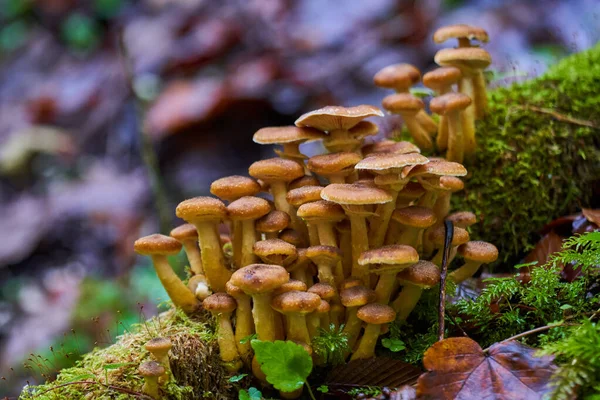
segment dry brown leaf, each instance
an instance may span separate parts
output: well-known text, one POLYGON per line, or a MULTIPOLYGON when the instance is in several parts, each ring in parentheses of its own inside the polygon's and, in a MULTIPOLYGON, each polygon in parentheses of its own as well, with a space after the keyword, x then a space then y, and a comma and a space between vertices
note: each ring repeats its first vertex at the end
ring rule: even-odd
POLYGON ((549 380, 556 368, 552 362, 552 357, 534 357, 534 349, 515 341, 497 343, 490 348, 487 356, 476 342, 468 338, 461 337, 446 339, 436 343, 427 350, 424 355, 423 364, 428 371, 419 377, 417 384, 417 395, 419 399, 500 399, 523 400, 541 399, 549 390, 549 380))
POLYGON ((600 209, 590 209, 582 208, 582 213, 588 221, 593 223, 598 226, 600 226, 600 209))

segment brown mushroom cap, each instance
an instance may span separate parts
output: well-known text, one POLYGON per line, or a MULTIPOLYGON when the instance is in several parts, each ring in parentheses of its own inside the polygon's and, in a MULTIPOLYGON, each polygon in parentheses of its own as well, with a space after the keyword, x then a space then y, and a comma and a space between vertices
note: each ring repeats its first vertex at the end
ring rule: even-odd
POLYGON ((279 264, 279 262, 286 265, 294 261, 297 257, 297 252, 296 247, 280 239, 269 239, 256 242, 253 246, 253 252, 262 259, 275 264, 279 264))
POLYGON ((304 168, 297 162, 291 160, 279 158, 270 158, 272 159, 261 160, 253 163, 249 168, 249 174, 256 179, 260 179, 268 183, 277 181, 290 182, 300 177, 304 176, 304 168))
POLYGON ((487 242, 481 241, 470 241, 458 247, 458 253, 468 260, 476 261, 484 263, 490 263, 496 261, 498 257, 498 249, 492 244, 487 242))
POLYGON ((271 306, 277 311, 281 313, 297 313, 306 314, 315 310, 321 304, 321 299, 317 294, 303 291, 288 291, 290 292, 283 293, 276 296, 272 299, 271 306))
POLYGON ((145 349, 152 353, 157 352, 166 352, 172 348, 172 343, 170 339, 163 337, 157 337, 152 339, 145 344, 145 349))
POLYGON ((339 262, 341 259, 341 251, 337 248, 332 246, 318 245, 316 246, 312 246, 306 249, 306 253, 307 257, 311 259, 314 263, 318 264, 322 262, 331 264, 339 262))
POLYGON ((381 153, 372 155, 359 162, 355 167, 358 170, 368 170, 376 173, 381 172, 389 173, 390 172, 396 172, 400 173, 404 166, 425 164, 429 162, 428 158, 418 153, 399 154, 389 153, 381 153))
POLYGON ((443 160, 432 160, 431 158, 429 163, 421 165, 418 165, 411 169, 407 176, 411 178, 424 175, 447 176, 465 176, 467 172, 466 168, 462 164, 443 160))
MULTIPOLYGON (((430 241, 434 244, 438 246, 443 246, 445 238, 445 229, 443 225, 433 228, 428 233, 428 237, 430 241)), ((456 246, 469 242, 469 234, 466 230, 459 227, 454 227, 454 232, 453 239, 451 245, 456 246)))
POLYGON ((138 372, 144 377, 159 377, 165 374, 165 368, 159 363, 155 361, 146 361, 139 365, 138 372))
POLYGON ((288 292, 293 291, 306 291, 307 289, 307 285, 303 282, 299 280, 294 279, 290 279, 289 281, 283 284, 278 288, 273 291, 273 295, 277 295, 288 292))
POLYGON ((396 64, 385 67, 376 73, 373 80, 375 85, 379 87, 393 89, 400 91, 405 91, 420 81, 421 77, 420 71, 413 65, 401 63, 402 64, 396 64))
POLYGON ((341 290, 340 295, 340 299, 343 306, 347 307, 358 307, 375 301, 377 296, 375 291, 365 287, 361 285, 357 285, 341 290))
POLYGON ((419 256, 417 252, 413 247, 405 245, 390 245, 366 251, 361 254, 358 260, 359 265, 380 264, 396 265, 401 264, 413 264, 419 261, 419 256))
POLYGON ((304 238, 300 233, 293 229, 288 228, 282 231, 279 235, 279 239, 280 239, 296 247, 297 248, 301 248, 306 246, 307 244, 304 238))
POLYGON ((184 201, 179 204, 176 209, 176 216, 187 221, 206 220, 215 220, 215 221, 223 219, 227 216, 227 210, 223 202, 215 198, 203 196, 199 196, 184 201))
POLYGON ((398 209, 393 212, 392 217, 393 219, 401 224, 417 228, 428 228, 434 225, 437 221, 434 211, 426 207, 416 206, 410 206, 398 209))
POLYGON ((359 122, 368 117, 377 116, 384 117, 383 113, 377 107, 369 105, 360 105, 355 107, 327 106, 322 108, 302 115, 295 121, 295 125, 301 127, 307 126, 315 128, 321 131, 328 132, 336 130, 348 130, 356 126, 359 122))
POLYGON ((362 152, 366 158, 367 157, 374 154, 383 153, 408 154, 406 153, 420 153, 421 150, 415 145, 413 143, 405 141, 382 140, 382 141, 377 142, 367 145, 362 148, 362 152))
POLYGON ((179 253, 183 245, 177 240, 171 237, 159 234, 153 234, 137 239, 134 243, 134 251, 139 254, 144 255, 175 255, 179 253))
POLYGON ((472 102, 470 97, 462 93, 458 93, 452 92, 433 98, 430 103, 430 107, 431 111, 437 114, 444 115, 447 113, 466 109, 472 102))
POLYGON ((332 221, 337 222, 343 220, 346 216, 341 206, 335 203, 323 200, 318 200, 301 205, 297 211, 297 216, 308 222, 317 221, 332 221))
POLYGON ((440 280, 440 272, 438 266, 429 261, 422 260, 417 263, 399 272, 397 278, 401 284, 409 283, 426 289, 430 288, 438 284, 440 280))
POLYGON ((368 121, 362 121, 349 130, 350 135, 355 138, 364 138, 370 136, 376 135, 379 131, 378 125, 372 122, 368 121))
POLYGON ((285 212, 277 210, 273 210, 268 213, 256 221, 255 226, 257 231, 262 232, 269 233, 278 232, 287 228, 290 223, 290 219, 289 215, 285 212))
POLYGON ((230 313, 234 311, 237 307, 237 303, 235 299, 230 295, 226 293, 214 293, 203 300, 203 308, 213 313, 230 313))
POLYGON ((461 211, 450 214, 445 219, 454 223, 455 227, 459 227, 465 229, 468 227, 477 223, 477 218, 475 214, 469 211, 461 211))
POLYGON ((316 177, 306 175, 294 180, 288 184, 288 189, 289 191, 300 188, 306 186, 320 186, 320 182, 319 181, 316 177))
POLYGON ((398 94, 389 95, 384 98, 382 104, 385 109, 393 113, 397 113, 401 114, 404 113, 415 114, 420 110, 424 109, 425 105, 421 99, 409 93, 396 93, 398 94))
POLYGON ((451 48, 443 49, 437 52, 434 59, 437 64, 443 66, 453 66, 459 68, 463 73, 486 68, 491 64, 491 56, 486 50, 475 47, 464 47, 462 48, 451 48))
POLYGON ((423 84, 427 87, 439 92, 439 91, 444 89, 458 82, 462 76, 460 69, 453 67, 439 67, 434 70, 427 73, 423 76, 423 84))
POLYGON ((374 325, 385 324, 394 321, 396 317, 396 313, 392 307, 386 305, 375 303, 370 303, 359 308, 357 313, 357 317, 368 324, 376 324, 374 325))
POLYGON ((172 237, 179 241, 188 240, 194 240, 198 238, 198 234, 195 225, 185 223, 171 230, 170 235, 172 237))
POLYGON ((244 196, 253 196, 261 191, 260 185, 252 178, 244 176, 235 175, 218 179, 213 182, 210 187, 210 192, 221 199, 231 201, 244 196))
POLYGON ((325 200, 340 204, 351 205, 382 204, 392 201, 392 195, 388 192, 382 189, 375 187, 371 187, 354 183, 356 184, 331 184, 324 188, 321 193, 321 197, 325 200))
POLYGON ((326 283, 316 283, 308 289, 308 292, 317 294, 318 295, 324 300, 328 300, 334 297, 336 293, 336 289, 332 286, 326 283))
POLYGON ((475 26, 464 24, 456 24, 439 28, 433 35, 433 41, 438 44, 440 44, 450 39, 458 39, 463 38, 471 40, 476 40, 480 42, 487 43, 489 39, 488 33, 483 29, 475 26))
POLYGON ((464 189, 464 183, 460 178, 453 176, 441 176, 440 179, 440 187, 444 188, 444 189, 453 193, 460 191, 464 189))
POLYGON ((398 198, 411 199, 416 199, 423 195, 427 191, 417 182, 409 182, 398 194, 398 198))
POLYGON ((309 158, 307 165, 309 170, 315 173, 326 177, 335 174, 339 174, 350 175, 354 170, 354 166, 363 159, 356 152, 341 152, 337 153, 319 155, 309 158))
POLYGON ((323 133, 315 129, 309 128, 302 128, 294 126, 285 126, 281 127, 268 127, 260 129, 254 134, 253 139, 254 142, 263 145, 291 143, 302 142, 321 139, 325 136, 323 133))
POLYGON ((236 271, 232 274, 231 281, 232 283, 242 289, 246 294, 257 294, 269 292, 280 286, 289 280, 289 274, 283 267, 274 265, 264 264, 251 264, 236 271))
POLYGON ((231 220, 240 220, 238 221, 258 219, 269 213, 271 208, 267 200, 257 197, 249 196, 245 196, 230 203, 227 207, 228 214, 231 220))
POLYGON ((226 284, 226 290, 227 294, 231 296, 235 299, 239 299, 238 298, 247 296, 242 289, 235 285, 230 281, 229 280, 226 284))
POLYGON ((340 290, 342 290, 350 288, 355 286, 359 286, 363 284, 362 280, 358 278, 350 277, 344 280, 340 285, 340 290))
POLYGON ((320 195, 323 188, 322 186, 305 186, 288 191, 286 198, 289 204, 295 207, 298 207, 306 203, 316 201, 321 199, 320 195))
POLYGON ((315 310, 316 313, 319 314, 329 313, 331 308, 331 307, 328 301, 321 299, 321 300, 318 306, 315 310))

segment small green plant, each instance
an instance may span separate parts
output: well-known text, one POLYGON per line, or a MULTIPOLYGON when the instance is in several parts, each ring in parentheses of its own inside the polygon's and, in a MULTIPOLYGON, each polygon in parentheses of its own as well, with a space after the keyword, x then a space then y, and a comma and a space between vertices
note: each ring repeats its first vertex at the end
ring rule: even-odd
POLYGON ((319 328, 319 335, 314 337, 312 341, 313 350, 326 364, 333 365, 338 365, 344 363, 345 357, 350 351, 347 334, 343 332, 343 325, 337 328, 331 323, 329 330, 319 328))
POLYGON ((262 393, 258 389, 254 387, 251 387, 246 390, 247 389, 242 389, 239 391, 238 398, 240 400, 260 400, 264 397, 262 397, 262 393))

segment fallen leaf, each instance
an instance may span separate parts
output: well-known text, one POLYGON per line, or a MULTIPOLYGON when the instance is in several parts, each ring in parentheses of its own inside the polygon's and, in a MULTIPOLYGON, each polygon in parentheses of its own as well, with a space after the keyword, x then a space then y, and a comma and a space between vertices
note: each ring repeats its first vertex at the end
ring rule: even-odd
POLYGON ((534 265, 520 268, 519 271, 520 279, 525 283, 529 282, 530 278, 530 273, 533 268, 545 265, 552 255, 562 250, 562 244, 563 238, 552 230, 543 236, 538 242, 532 251, 525 257, 524 264, 536 262, 538 263, 534 265))
POLYGON ((419 399, 504 399, 519 400, 540 399, 550 391, 549 381, 556 368, 551 357, 534 357, 534 349, 515 341, 500 342, 492 346, 487 355, 476 342, 468 338, 459 337, 446 339, 436 343, 427 350, 424 355, 423 364, 428 371, 419 377, 417 384, 417 395, 419 399))
POLYGON ((590 209, 582 208, 582 213, 588 221, 593 223, 598 226, 600 226, 600 209, 590 209))

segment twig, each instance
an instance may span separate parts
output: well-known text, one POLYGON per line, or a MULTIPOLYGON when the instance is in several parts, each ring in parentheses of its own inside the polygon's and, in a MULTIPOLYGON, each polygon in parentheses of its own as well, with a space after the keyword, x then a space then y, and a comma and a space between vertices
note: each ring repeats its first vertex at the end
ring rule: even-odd
POLYGON ((44 394, 60 388, 72 385, 80 384, 87 385, 92 384, 104 386, 108 389, 131 395, 139 398, 152 400, 152 397, 142 393, 137 392, 124 388, 117 386, 109 385, 94 381, 73 381, 75 382, 70 382, 58 385, 44 391, 36 394, 31 397, 35 398, 44 394))
POLYGON ((591 128, 596 129, 600 128, 600 127, 590 121, 571 117, 568 116, 551 109, 534 106, 524 106, 516 105, 512 107, 514 108, 521 109, 549 115, 558 121, 591 128))
POLYGON ((440 341, 444 339, 445 329, 445 315, 446 279, 447 275, 450 247, 453 239, 454 229, 453 223, 450 221, 444 221, 445 231, 445 237, 442 262, 441 268, 439 302, 438 329, 438 340, 440 341))
POLYGON ((454 316, 447 312, 446 311, 446 316, 449 318, 453 325, 457 327, 461 332, 463 336, 468 337, 469 337, 465 330, 460 326, 454 317, 454 316))
MULTIPOLYGON (((573 323, 569 323, 566 321, 556 324, 548 325, 532 329, 510 337, 497 343, 501 343, 522 338, 529 335, 550 330, 550 329, 565 326, 575 326, 580 324, 573 323)), ((491 346, 483 350, 484 353, 490 352, 489 351, 492 346, 491 346)))

